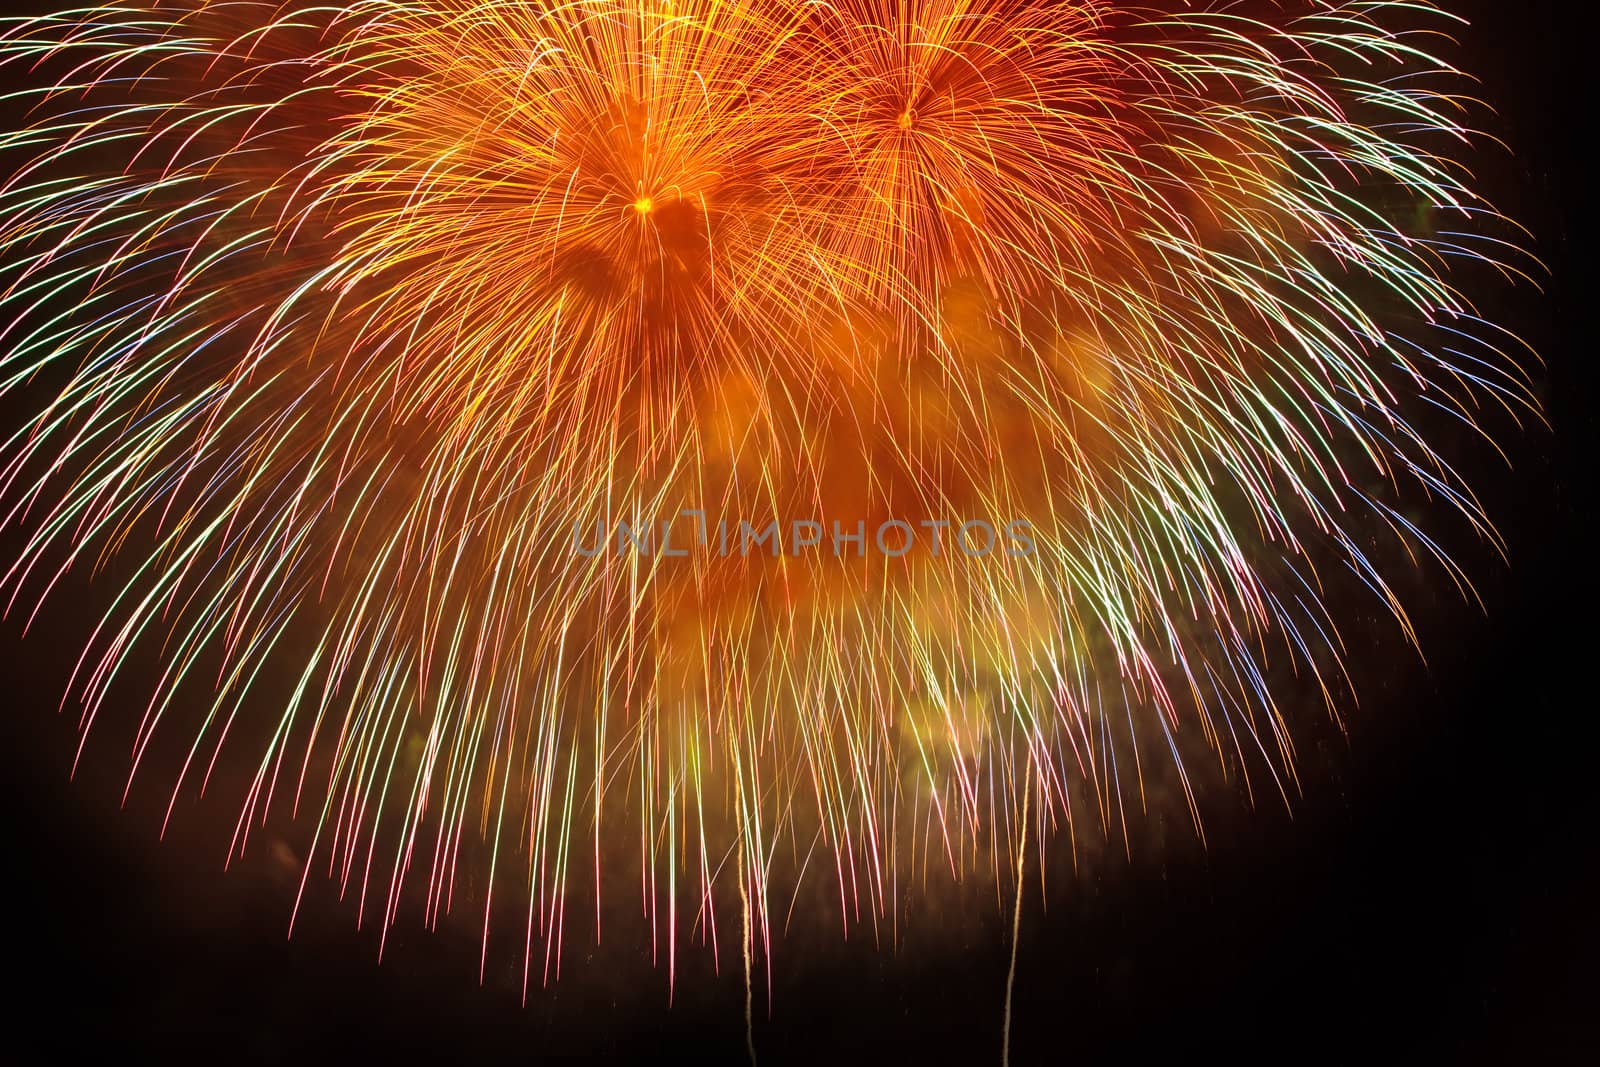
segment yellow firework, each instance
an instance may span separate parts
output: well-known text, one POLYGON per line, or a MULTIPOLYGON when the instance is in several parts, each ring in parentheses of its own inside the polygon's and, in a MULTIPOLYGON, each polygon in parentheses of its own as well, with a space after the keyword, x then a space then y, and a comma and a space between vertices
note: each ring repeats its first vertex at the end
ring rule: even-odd
POLYGON ((484 931, 518 911, 528 974, 549 973, 576 884, 642 894, 670 960, 683 930, 712 939, 737 905, 746 948, 769 945, 775 908, 806 877, 835 883, 846 924, 891 913, 901 869, 1020 871, 1020 846, 1078 827, 1125 838, 1158 783, 1195 811, 1196 767, 1290 796, 1295 715, 1273 696, 1286 670, 1310 677, 1335 715, 1347 701, 1323 571, 1353 572, 1411 632, 1400 602, 1358 538, 1380 531, 1467 582, 1397 501, 1428 496, 1495 537, 1463 482, 1406 420, 1414 407, 1529 409, 1524 378, 1451 279, 1449 264, 1516 258, 1455 160, 1469 144, 1455 72, 1429 54, 1449 18, 1424 3, 1124 4, 996 0, 574 0, 564 3, 363 0, 318 8, 240 4, 98 8, 6 25, 0 52, 29 118, 0 137, 15 170, 0 195, 5 390, 30 412, 3 450, 3 501, 25 544, 5 575, 13 605, 38 603, 69 568, 122 559, 71 686, 88 732, 132 663, 157 663, 159 678, 135 728, 130 786, 158 736, 184 741, 173 800, 222 761, 245 770, 234 848, 274 817, 315 827, 309 873, 326 870, 387 928, 408 905, 436 921, 469 869, 485 871, 484 931))

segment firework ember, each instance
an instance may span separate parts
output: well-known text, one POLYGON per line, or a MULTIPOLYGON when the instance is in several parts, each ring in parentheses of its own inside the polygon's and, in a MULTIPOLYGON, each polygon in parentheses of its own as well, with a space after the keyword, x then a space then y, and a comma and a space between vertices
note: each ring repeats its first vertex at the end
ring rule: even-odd
POLYGON ((1443 410, 1475 427, 1484 406, 1533 412, 1514 339, 1475 315, 1464 278, 1519 273, 1513 229, 1469 188, 1473 105, 1440 52, 1453 20, 1421 0, 1112 3, 1107 0, 362 0, 320 5, 148 1, 3 24, 0 60, 15 78, 0 200, 0 390, 28 416, 0 449, 0 514, 24 547, 0 564, 9 612, 30 618, 80 572, 98 593, 67 692, 85 735, 131 741, 128 788, 159 772, 157 789, 237 807, 234 855, 270 825, 308 827, 301 893, 330 878, 376 926, 470 907, 490 954, 503 930, 532 985, 553 978, 564 943, 598 936, 612 909, 645 909, 666 968, 688 942, 765 959, 802 884, 824 884, 843 927, 881 922, 909 887, 977 872, 1010 886, 1032 848, 1098 836, 1137 846, 1137 823, 1163 793, 1198 824, 1202 778, 1292 799, 1297 723, 1353 706, 1329 584, 1364 585, 1404 640, 1412 627, 1373 546, 1387 541, 1472 588, 1429 530, 1453 513, 1494 543, 1491 524, 1418 415, 1443 410), (185 757, 151 771, 157 738, 185 757))

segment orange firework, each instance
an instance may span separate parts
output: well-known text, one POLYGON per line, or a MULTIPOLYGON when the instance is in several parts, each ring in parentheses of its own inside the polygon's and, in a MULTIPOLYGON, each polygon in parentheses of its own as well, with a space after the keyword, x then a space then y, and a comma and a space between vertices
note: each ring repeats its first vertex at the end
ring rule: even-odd
POLYGON ((483 934, 518 907, 527 976, 554 967, 572 887, 592 865, 597 931, 622 839, 669 961, 685 929, 716 942, 720 908, 739 902, 746 968, 794 887, 826 866, 846 924, 891 914, 901 870, 1021 872, 1025 845, 1086 825, 1116 836, 1163 790, 1195 815, 1198 772, 1292 793, 1294 715, 1273 694, 1287 668, 1309 675, 1332 713, 1348 702, 1321 571, 1352 571, 1411 633, 1400 602, 1355 536, 1379 531, 1463 575, 1377 482, 1431 495, 1495 538, 1465 484, 1405 419, 1411 404, 1437 404, 1470 420, 1484 399, 1530 411, 1525 379, 1450 279, 1452 257, 1494 263, 1496 217, 1465 185, 1454 71, 1427 53, 1443 14, 1420 2, 1173 3, 1146 8, 1039 0, 354 0, 304 9, 244 3, 108 8, 4 24, 0 61, 37 79, 13 96, 32 116, 0 142, 20 164, 0 193, 2 391, 23 396, 31 417, 0 453, 0 498, 26 542, 5 576, 14 603, 41 599, 72 566, 131 560, 70 682, 88 732, 132 662, 157 663, 160 676, 134 732, 130 787, 158 735, 183 739, 171 800, 222 764, 244 770, 235 850, 271 818, 314 826, 306 874, 324 869, 388 927, 412 904, 434 923, 469 870, 484 870, 483 934), (1460 218, 1456 233, 1416 233, 1377 207, 1390 194, 1460 218))

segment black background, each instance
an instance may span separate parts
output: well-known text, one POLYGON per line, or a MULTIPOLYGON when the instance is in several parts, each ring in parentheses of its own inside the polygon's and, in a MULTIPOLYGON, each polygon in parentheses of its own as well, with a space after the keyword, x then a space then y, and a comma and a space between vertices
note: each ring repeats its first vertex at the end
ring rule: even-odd
MULTIPOLYGON (((1552 429, 1532 427, 1510 447, 1515 468, 1472 472, 1509 546, 1510 566, 1476 567, 1489 610, 1436 610, 1424 626, 1426 670, 1395 641, 1340 750, 1320 757, 1292 814, 1261 809, 1219 829, 1207 846, 1133 864, 1103 864, 1079 884, 1052 884, 1047 912, 1037 891, 1025 903, 1014 1012, 1013 1063, 1208 1056, 1281 1061, 1556 1062, 1584 1051, 1594 1016, 1598 884, 1588 788, 1597 761, 1588 721, 1596 714, 1591 382, 1590 301, 1574 248, 1578 195, 1593 186, 1577 155, 1593 138, 1590 88, 1578 88, 1576 4, 1478 2, 1451 5, 1471 17, 1459 57, 1500 112, 1487 127, 1515 148, 1481 174, 1502 207, 1529 226, 1550 276, 1544 292, 1506 296, 1503 309, 1548 362, 1538 378, 1552 429)), ((76 740, 71 715, 53 715, 69 653, 38 633, 22 643, 14 618, 1 631, 8 708, 0 718, 7 1001, 0 1057, 28 1060, 53 1054, 294 1061, 393 1055, 538 1062, 562 1058, 736 1062, 744 1058, 743 985, 736 960, 686 962, 669 1006, 665 976, 644 958, 584 967, 583 938, 575 939, 567 974, 521 1008, 514 983, 495 977, 480 988, 472 922, 431 934, 403 926, 379 964, 376 937, 336 907, 307 909, 292 940, 284 937, 294 885, 263 867, 223 873, 220 846, 156 840, 159 813, 119 805, 120 781, 68 777, 76 740)), ((914 937, 896 953, 863 942, 779 945, 770 1011, 757 989, 755 1041, 763 1063, 997 1061, 1009 934, 996 914, 914 937)))

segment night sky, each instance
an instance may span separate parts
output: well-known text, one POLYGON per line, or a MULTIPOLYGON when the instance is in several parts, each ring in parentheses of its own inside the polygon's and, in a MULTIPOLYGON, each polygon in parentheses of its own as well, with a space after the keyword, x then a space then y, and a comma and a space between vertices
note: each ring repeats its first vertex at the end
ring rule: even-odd
MULTIPOLYGON (((1387 628, 1351 654, 1361 702, 1344 737, 1332 731, 1302 754, 1303 794, 1290 813, 1269 804, 1208 821, 1205 849, 1175 830, 1130 860, 1118 851, 1088 858, 1078 879, 1051 878, 1047 910, 1035 883, 1024 904, 1014 1006, 1015 1064, 1210 1057, 1259 1061, 1559 1062, 1592 1047, 1599 898, 1592 805, 1595 640, 1592 347, 1574 252, 1579 148, 1593 137, 1590 87, 1578 88, 1576 4, 1475 2, 1449 5, 1472 18, 1459 58, 1500 114, 1484 121, 1516 154, 1480 153, 1479 184, 1536 235, 1535 252, 1552 272, 1544 289, 1489 294, 1483 305, 1537 347, 1548 365, 1535 373, 1551 427, 1496 427, 1515 468, 1478 449, 1468 471, 1508 544, 1509 566, 1469 542, 1459 554, 1488 605, 1483 614, 1443 588, 1416 606, 1427 666, 1387 628)), ((165 790, 150 787, 121 805, 126 750, 94 744, 74 781, 75 715, 54 713, 83 628, 58 611, 22 641, 18 617, 0 628, 6 712, 0 716, 10 993, 0 1061, 83 1053, 134 1059, 300 1062, 392 1055, 499 1061, 744 1062, 743 984, 735 945, 725 945, 720 975, 698 948, 685 950, 671 1004, 665 974, 623 927, 598 950, 574 935, 560 979, 520 1004, 519 949, 499 953, 480 987, 477 920, 466 914, 431 933, 402 920, 379 963, 376 929, 356 930, 352 910, 322 891, 285 938, 299 860, 264 838, 232 872, 221 869, 235 810, 215 796, 158 842, 165 790)), ((1010 907, 977 889, 967 899, 926 902, 893 948, 800 923, 776 949, 769 1014, 764 985, 757 988, 755 1042, 761 1062, 998 1062, 1010 907)))

